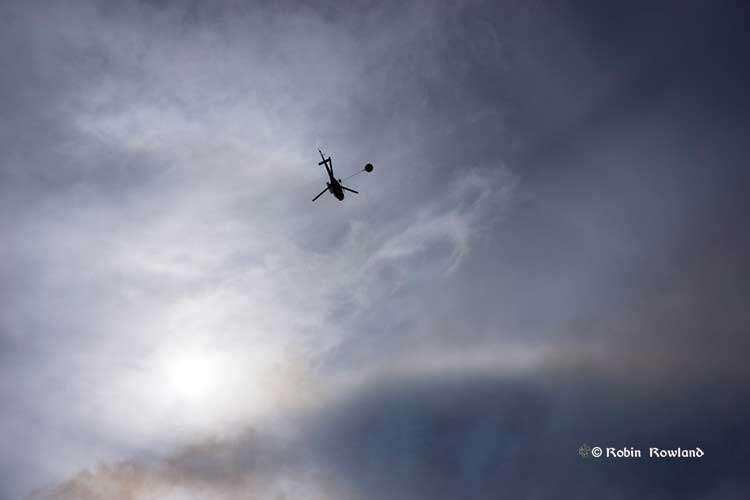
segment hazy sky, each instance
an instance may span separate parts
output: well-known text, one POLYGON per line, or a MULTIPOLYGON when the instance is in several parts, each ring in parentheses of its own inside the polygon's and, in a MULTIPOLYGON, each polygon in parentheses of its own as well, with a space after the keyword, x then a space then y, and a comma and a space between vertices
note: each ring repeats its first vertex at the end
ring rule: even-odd
POLYGON ((747 230, 750 66, 747 62, 749 9, 726 2, 391 2, 4 2, 0 14, 0 499, 298 499, 616 498, 748 499, 750 306, 750 234, 747 230), (701 460, 586 460, 576 454, 581 445, 703 448, 701 460), (325 184, 316 148, 331 155, 338 176, 350 175, 370 161, 376 168, 349 181, 361 194, 309 201, 325 184))

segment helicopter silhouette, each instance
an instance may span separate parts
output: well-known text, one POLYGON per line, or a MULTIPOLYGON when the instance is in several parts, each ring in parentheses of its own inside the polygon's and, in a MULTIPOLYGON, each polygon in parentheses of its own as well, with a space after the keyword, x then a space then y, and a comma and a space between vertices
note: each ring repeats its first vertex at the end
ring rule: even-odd
MULTIPOLYGON (((359 194, 359 192, 347 187, 342 184, 342 179, 336 179, 333 172, 332 161, 330 155, 327 159, 319 148, 319 151, 322 161, 317 164, 325 167, 330 181, 326 183, 326 187, 311 200, 314 202, 327 191, 340 201, 344 200, 345 196, 344 191, 359 194)), ((346 178, 348 179, 363 172, 373 172, 374 166, 368 162, 362 170, 346 178)))

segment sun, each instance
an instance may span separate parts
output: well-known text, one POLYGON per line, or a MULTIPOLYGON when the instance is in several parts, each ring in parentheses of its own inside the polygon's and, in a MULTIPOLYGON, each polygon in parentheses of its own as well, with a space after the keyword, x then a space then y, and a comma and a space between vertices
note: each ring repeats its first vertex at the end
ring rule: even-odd
POLYGON ((168 390, 176 397, 187 402, 203 402, 210 398, 211 394, 220 388, 223 370, 220 362, 215 354, 201 349, 194 348, 187 350, 179 351, 167 354, 163 362, 164 380, 168 390))
POLYGON ((182 424, 202 426, 232 418, 246 416, 264 410, 272 403, 275 387, 269 383, 270 371, 266 357, 261 353, 234 353, 209 345, 194 344, 163 349, 156 357, 155 366, 149 381, 159 405, 175 413, 174 417, 182 424))

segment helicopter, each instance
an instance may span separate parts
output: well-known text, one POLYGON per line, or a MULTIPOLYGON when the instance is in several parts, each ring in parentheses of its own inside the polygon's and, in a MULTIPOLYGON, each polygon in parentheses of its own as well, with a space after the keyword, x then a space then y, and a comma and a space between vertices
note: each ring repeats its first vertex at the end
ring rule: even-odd
MULTIPOLYGON (((359 192, 342 185, 342 179, 335 179, 333 172, 332 161, 329 155, 327 159, 320 149, 318 150, 322 159, 317 165, 323 165, 325 168, 329 178, 329 182, 326 183, 326 188, 325 188, 311 200, 314 202, 327 191, 340 201, 345 199, 344 191, 348 191, 352 193, 359 194, 359 192)), ((346 178, 348 179, 363 172, 372 172, 374 168, 371 163, 367 163, 362 170, 346 178)))

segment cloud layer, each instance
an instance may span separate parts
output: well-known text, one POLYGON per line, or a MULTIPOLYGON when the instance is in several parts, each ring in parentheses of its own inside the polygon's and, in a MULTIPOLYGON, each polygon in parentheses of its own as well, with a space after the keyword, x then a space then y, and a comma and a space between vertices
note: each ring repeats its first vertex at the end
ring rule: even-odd
POLYGON ((518 496, 546 498, 567 490, 589 498, 605 489, 626 498, 741 498, 748 490, 727 448, 742 456, 748 441, 742 425, 748 346, 746 198, 747 73, 742 9, 684 4, 655 7, 496 2, 380 4, 135 2, 122 5, 83 1, 61 6, 9 1, 0 6, 0 111, 0 277, 0 426, 0 498, 19 498, 29 492, 67 498, 269 498, 434 498, 518 496), (706 445, 707 459, 694 463, 583 463, 574 452, 586 440, 636 446, 706 445), (350 180, 362 194, 310 203, 325 181, 315 158, 319 147, 331 156, 341 178, 372 162, 376 171, 350 180))
POLYGON ((520 495, 543 498, 561 495, 597 499, 605 490, 615 498, 678 496, 682 498, 742 498, 748 491, 740 457, 749 445, 742 428, 744 410, 728 410, 718 396, 699 390, 679 395, 613 393, 611 384, 592 380, 574 384, 534 378, 518 378, 465 372, 444 377, 431 372, 428 377, 376 379, 353 396, 329 402, 323 410, 301 417, 282 435, 263 434, 251 429, 225 440, 211 440, 188 446, 161 460, 140 459, 100 466, 92 472, 83 472, 49 492, 38 493, 45 498, 103 499, 168 498, 228 498, 266 497, 295 498, 493 498, 520 495), (607 459, 581 458, 576 450, 584 443, 615 448, 641 449, 641 459, 607 459), (694 449, 697 445, 705 454, 699 459, 649 458, 649 447, 694 449), (724 423, 720 432, 715 432, 715 420, 719 415, 724 423))

